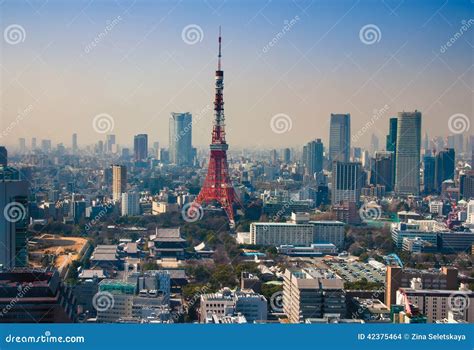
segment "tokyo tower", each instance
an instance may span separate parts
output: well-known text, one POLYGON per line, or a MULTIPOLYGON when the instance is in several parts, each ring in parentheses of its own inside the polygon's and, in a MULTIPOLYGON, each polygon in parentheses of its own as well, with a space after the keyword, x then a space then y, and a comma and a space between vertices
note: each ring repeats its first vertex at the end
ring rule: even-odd
POLYGON ((221 32, 219 28, 219 37, 218 66, 215 75, 215 85, 214 120, 212 132, 212 142, 210 145, 210 157, 207 175, 202 188, 196 200, 198 204, 213 202, 218 202, 227 215, 231 227, 235 227, 233 204, 240 204, 230 180, 227 159, 227 155, 228 145, 225 139, 225 124, 223 94, 223 78, 224 74, 221 68, 221 32))

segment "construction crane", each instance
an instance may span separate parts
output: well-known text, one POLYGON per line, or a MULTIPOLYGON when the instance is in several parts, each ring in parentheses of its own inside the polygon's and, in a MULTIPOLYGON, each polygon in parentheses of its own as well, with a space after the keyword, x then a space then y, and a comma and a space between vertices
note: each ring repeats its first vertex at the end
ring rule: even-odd
POLYGON ((398 256, 397 254, 393 253, 383 257, 383 258, 387 265, 393 265, 394 261, 399 267, 403 268, 403 264, 401 260, 398 256))
POLYGON ((412 310, 411 305, 409 301, 408 297, 406 294, 405 290, 400 288, 399 291, 402 296, 404 304, 405 312, 410 318, 412 315, 412 310))
POLYGON ((426 323, 427 319, 425 315, 422 314, 417 306, 410 303, 409 299, 404 289, 400 288, 399 291, 403 299, 404 312, 409 319, 411 324, 412 323, 426 323))

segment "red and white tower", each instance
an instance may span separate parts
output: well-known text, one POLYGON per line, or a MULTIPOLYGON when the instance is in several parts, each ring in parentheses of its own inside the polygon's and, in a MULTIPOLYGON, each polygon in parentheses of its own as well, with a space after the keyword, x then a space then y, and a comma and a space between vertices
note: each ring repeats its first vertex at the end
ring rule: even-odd
POLYGON ((235 225, 234 216, 234 211, 233 204, 239 204, 237 196, 230 180, 227 159, 227 153, 228 145, 225 139, 225 124, 223 94, 223 78, 224 74, 221 68, 221 33, 219 28, 219 38, 218 67, 215 76, 215 83, 214 120, 212 134, 212 142, 210 145, 210 157, 207 175, 202 188, 195 202, 200 204, 212 202, 218 202, 226 213, 230 222, 231 227, 235 225))

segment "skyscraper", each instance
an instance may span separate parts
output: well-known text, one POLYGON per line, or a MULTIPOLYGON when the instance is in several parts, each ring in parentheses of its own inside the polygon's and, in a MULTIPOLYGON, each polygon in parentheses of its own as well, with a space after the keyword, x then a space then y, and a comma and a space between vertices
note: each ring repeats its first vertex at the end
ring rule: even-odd
POLYGON ((454 135, 449 135, 447 139, 447 144, 448 148, 452 148, 454 149, 456 154, 460 154, 463 152, 464 148, 464 141, 463 134, 456 134, 454 135))
POLYGON ((435 184, 437 192, 441 192, 441 188, 443 181, 450 179, 454 181, 455 161, 455 150, 451 148, 446 148, 445 150, 441 151, 436 155, 435 162, 435 184))
POLYGON ((323 144, 319 138, 317 140, 309 142, 306 146, 305 156, 304 163, 306 169, 306 173, 312 177, 313 177, 315 173, 320 173, 323 169, 323 144))
POLYGON ((395 192, 402 195, 411 194, 418 195, 420 187, 420 159, 421 137, 421 121, 422 115, 418 110, 413 112, 399 112, 397 119, 396 159, 395 192))
POLYGON ((375 152, 375 157, 373 160, 373 164, 371 176, 371 183, 374 185, 381 185, 385 186, 386 191, 388 192, 393 190, 393 152, 381 151, 375 152))
POLYGON ((154 152, 153 156, 157 159, 159 158, 159 152, 160 146, 159 148, 159 143, 160 142, 157 141, 153 142, 153 152, 154 152))
POLYGON ((470 199, 474 199, 474 170, 470 170, 472 171, 468 171, 460 176, 460 193, 462 198, 467 201, 470 199))
POLYGON ((271 152, 271 161, 272 165, 276 165, 278 161, 278 154, 276 149, 272 149, 271 152))
POLYGON ((144 161, 147 159, 148 155, 148 138, 147 134, 139 134, 134 137, 134 160, 138 162, 144 161))
POLYGON ((374 155, 379 149, 379 138, 374 134, 372 134, 371 139, 371 154, 374 155))
POLYGON ((394 152, 396 151, 397 131, 397 118, 390 118, 389 123, 389 134, 387 135, 386 146, 386 150, 389 151, 394 152))
POLYGON ((350 141, 350 114, 331 114, 330 128, 329 143, 329 154, 330 166, 332 166, 332 162, 336 161, 345 162, 349 162, 350 158, 350 150, 351 146, 350 141))
POLYGON ((425 137, 423 143, 423 148, 425 151, 429 149, 429 138, 427 132, 425 132, 425 137))
POLYGON ((386 137, 386 151, 394 152, 393 153, 393 169, 392 180, 395 181, 396 161, 396 150, 397 128, 397 119, 396 117, 394 118, 390 118, 389 123, 389 133, 386 137))
POLYGON ((333 162, 332 179, 332 204, 334 205, 344 201, 356 203, 359 203, 361 190, 364 183, 364 177, 362 168, 360 163, 352 162, 333 162))
POLYGON ((37 146, 37 141, 36 137, 33 137, 31 141, 31 147, 32 151, 36 150, 37 146))
POLYGON ((72 153, 75 154, 77 153, 78 147, 77 139, 77 135, 75 132, 72 136, 72 153))
POLYGON ((7 149, 3 146, 0 146, 0 166, 6 167, 8 163, 8 153, 7 149))
POLYGON ((42 152, 47 153, 49 153, 51 150, 52 145, 51 140, 47 139, 43 139, 41 142, 41 148, 42 152))
POLYGON ((28 181, 19 180, 18 172, 10 172, 15 175, 13 178, 8 176, 0 176, 0 248, 0 265, 5 268, 20 267, 26 267, 28 263, 27 243, 26 238, 29 219, 28 210, 28 181))
POLYGON ((121 215, 124 216, 135 216, 140 214, 139 198, 139 194, 136 192, 125 192, 127 193, 122 193, 121 210, 121 215))
POLYGON ((290 163, 291 159, 291 152, 290 148, 284 148, 282 151, 282 161, 287 164, 290 163))
POLYGON ((19 138, 19 149, 20 153, 25 153, 26 151, 26 139, 24 138, 19 138))
POLYGON ((113 200, 118 201, 122 198, 121 197, 122 193, 126 192, 127 184, 127 170, 126 166, 120 165, 112 165, 112 184, 113 200))
POLYGON ((424 181, 423 180, 424 185, 424 193, 428 194, 432 193, 435 189, 435 159, 436 158, 431 155, 426 155, 423 157, 424 169, 423 175, 424 181))
POLYGON ((169 124, 169 153, 170 163, 178 165, 192 165, 193 160, 192 143, 192 117, 191 113, 171 113, 169 124))
POLYGON ((114 151, 114 147, 116 142, 116 138, 114 134, 108 134, 107 136, 106 134, 106 139, 105 152, 110 154, 111 153, 114 151))

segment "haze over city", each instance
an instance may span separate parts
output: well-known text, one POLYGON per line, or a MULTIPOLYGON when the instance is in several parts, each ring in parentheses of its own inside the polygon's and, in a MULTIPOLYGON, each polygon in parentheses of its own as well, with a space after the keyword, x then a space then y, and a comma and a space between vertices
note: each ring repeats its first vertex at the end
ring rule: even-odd
POLYGON ((0 348, 17 349, 26 344, 47 344, 48 349, 86 348, 114 350, 157 347, 177 349, 312 349, 315 345, 337 349, 391 350, 407 348, 445 350, 455 344, 456 349, 474 349, 474 201, 473 64, 474 0, 57 0, 0 0, 0 247, 0 348))
POLYGON ((423 134, 448 136, 447 122, 451 115, 461 113, 472 119, 473 64, 472 31, 456 36, 463 24, 470 27, 463 1, 362 2, 358 1, 321 2, 317 1, 260 2, 210 1, 200 5, 192 1, 172 2, 133 1, 73 2, 20 2, 6 1, 1 4, 0 22, 6 26, 12 23, 22 24, 26 34, 18 45, 3 45, 1 53, 1 127, 5 128, 15 121, 19 112, 31 109, 13 131, 2 136, 2 144, 17 147, 19 137, 45 139, 70 146, 72 132, 77 134, 80 145, 95 143, 104 136, 94 131, 93 118, 104 112, 112 117, 118 144, 131 145, 134 134, 147 133, 151 141, 168 144, 168 123, 171 112, 191 112, 196 118, 193 127, 193 144, 198 147, 209 145, 212 119, 212 104, 218 28, 222 24, 223 42, 223 67, 226 73, 224 98, 228 140, 231 148, 258 145, 275 147, 300 146, 303 141, 319 138, 328 143, 330 113, 350 113, 353 135, 368 122, 376 110, 389 106, 365 136, 353 142, 352 146, 368 146, 372 132, 384 140, 388 119, 400 111, 420 110, 423 114, 423 134), (285 133, 275 133, 271 127, 272 117, 279 114, 288 115, 291 126, 285 133), (365 37, 362 28, 371 24, 375 37, 365 37), (454 43, 445 46, 455 36, 454 43))

